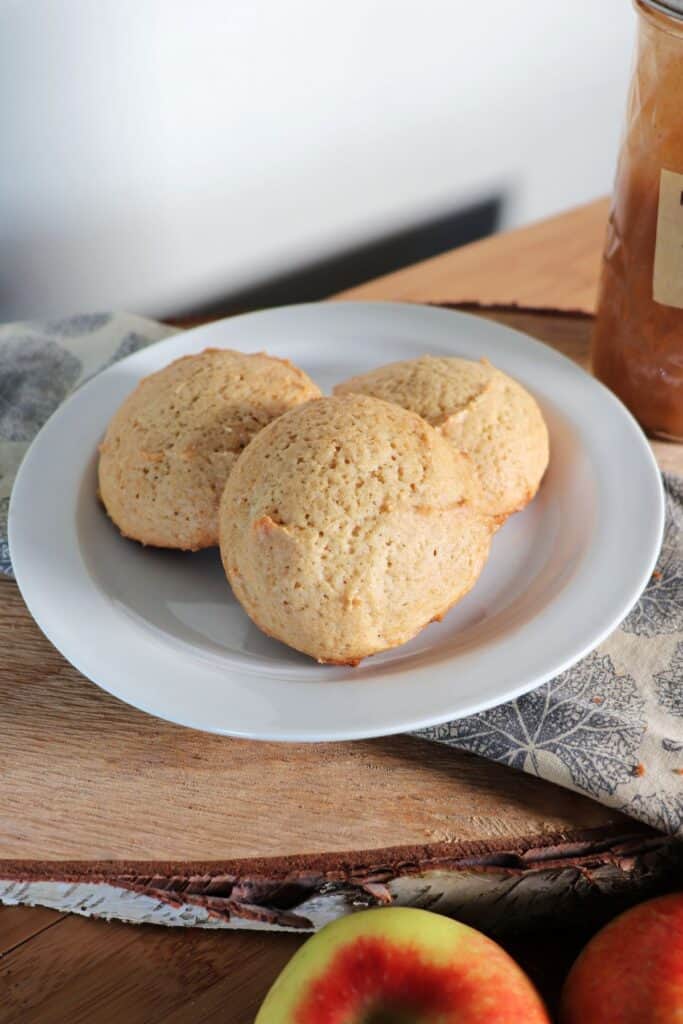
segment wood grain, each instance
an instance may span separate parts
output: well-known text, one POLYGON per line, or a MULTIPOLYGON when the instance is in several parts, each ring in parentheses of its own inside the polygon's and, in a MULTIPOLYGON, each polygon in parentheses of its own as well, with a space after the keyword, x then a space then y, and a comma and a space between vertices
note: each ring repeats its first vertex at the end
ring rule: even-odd
MULTIPOLYGON (((26 611, 14 583, 0 582, 0 644, 13 654, 0 663, 0 771, 5 782, 0 791, 0 860, 156 860, 186 862, 380 848, 387 846, 493 839, 609 825, 623 819, 615 812, 551 784, 459 752, 406 737, 332 745, 259 744, 197 733, 148 717, 100 691, 71 668, 42 635, 26 611)), ((590 324, 587 319, 500 312, 493 317, 544 339, 581 363, 586 359, 590 324)), ((662 464, 683 473, 683 447, 659 443, 655 448, 662 464)))
POLYGON ((99 1024, 162 1024, 217 1022, 224 1024, 251 1024, 262 998, 277 974, 303 940, 293 935, 269 936, 175 930, 148 927, 138 928, 71 917, 0 959, 0 1024, 27 1024, 30 1020, 46 1024, 90 1024, 95 1021, 99 1024))
POLYGON ((265 855, 338 851, 454 840, 480 839, 603 825, 621 819, 617 813, 531 777, 440 746, 407 737, 333 745, 260 744, 198 733, 151 718, 104 693, 72 669, 41 634, 26 612, 14 584, 0 583, 0 635, 13 646, 13 656, 0 664, 0 703, 4 740, 0 754, 0 770, 6 782, 0 790, 0 859, 56 860, 137 860, 206 861, 265 855))
POLYGON ((596 307, 600 261, 609 202, 602 198, 593 203, 527 227, 491 237, 393 273, 341 293, 337 298, 359 300, 397 300, 417 302, 488 307, 521 307, 529 310, 592 314, 596 307))
POLYGON ((12 950, 27 942, 43 931, 56 925, 65 916, 56 911, 43 908, 34 908, 33 913, 25 914, 24 908, 0 906, 0 959, 12 950))
MULTIPOLYGON (((220 856, 226 851, 267 852, 298 845, 312 851, 341 845, 402 842, 417 834, 448 841, 460 836, 508 835, 558 822, 604 825, 606 812, 599 806, 511 770, 405 738, 324 748, 262 747, 190 733, 143 716, 103 694, 67 666, 33 626, 12 583, 0 583, 0 643, 4 652, 0 673, 0 857, 70 858, 84 852, 93 857, 220 856), (304 824, 290 824, 291 817, 303 816, 304 824)), ((265 992, 283 964, 302 941, 301 936, 201 932, 107 924, 30 908, 0 908, 0 1024, 50 1024, 125 1021, 129 1024, 224 1022, 250 1024, 265 992)), ((477 265, 469 269, 462 253, 449 271, 446 257, 435 278, 441 300, 470 301, 513 306, 524 300, 539 308, 572 309, 590 311, 594 302, 604 206, 556 224, 541 253, 528 246, 524 258, 509 238, 507 260, 495 261, 493 247, 474 251, 477 265), (569 267, 566 262, 567 245, 577 254, 569 267), (556 278, 543 270, 549 260, 555 268, 556 278), (517 295, 508 277, 512 272, 519 286, 517 295), (530 271, 542 263, 540 281, 530 271), (565 224, 577 240, 568 243, 565 224)), ((568 934, 564 929, 511 948, 554 1002, 563 976, 588 933, 568 934)), ((586 359, 589 322, 575 318, 531 316, 519 313, 495 317, 543 339, 580 361, 586 359)), ((412 286, 410 271, 371 285, 360 298, 407 298, 435 302, 422 264, 412 286)), ((683 471, 681 447, 656 445, 660 465, 683 471)))

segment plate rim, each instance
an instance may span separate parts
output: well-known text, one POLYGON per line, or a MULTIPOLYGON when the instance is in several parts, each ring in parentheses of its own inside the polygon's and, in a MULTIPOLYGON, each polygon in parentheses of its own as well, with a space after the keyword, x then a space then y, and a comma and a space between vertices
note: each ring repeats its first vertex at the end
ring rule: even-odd
POLYGON ((638 580, 622 598, 609 623, 592 634, 574 653, 494 699, 486 699, 466 710, 435 713, 392 724, 351 729, 318 731, 247 730, 191 720, 185 715, 179 718, 139 699, 133 701, 126 690, 110 682, 103 683, 71 646, 64 643, 49 614, 45 615, 37 584, 21 569, 23 537, 18 513, 33 463, 57 422, 68 413, 68 408, 106 375, 119 372, 125 364, 143 363, 152 350, 160 351, 160 346, 185 348, 188 337, 193 341, 223 326, 249 319, 298 314, 310 310, 355 309, 402 315, 407 311, 453 318, 454 338, 458 322, 483 321, 474 314, 416 303, 339 301, 291 305, 256 311, 204 324, 162 339, 119 361, 86 382, 55 410, 33 440, 20 465, 11 494, 8 521, 8 538, 16 582, 29 611, 46 637, 79 672, 106 692, 150 715, 187 727, 224 735, 273 742, 333 742, 377 737, 430 728, 499 706, 537 688, 575 664, 602 643, 626 616, 641 595, 654 569, 661 546, 665 522, 665 500, 660 469, 648 441, 631 414, 607 388, 570 359, 550 346, 512 327, 495 321, 486 321, 493 333, 517 336, 528 348, 540 350, 545 360, 553 361, 565 371, 570 370, 577 380, 590 381, 591 388, 598 389, 618 420, 628 427, 639 441, 638 450, 657 484, 650 497, 657 495, 657 518, 638 580), (14 552, 20 552, 17 562, 14 552))

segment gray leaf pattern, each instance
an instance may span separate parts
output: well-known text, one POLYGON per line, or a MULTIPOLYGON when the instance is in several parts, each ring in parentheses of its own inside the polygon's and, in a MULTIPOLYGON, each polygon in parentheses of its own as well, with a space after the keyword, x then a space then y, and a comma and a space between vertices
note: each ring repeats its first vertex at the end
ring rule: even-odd
POLYGON ((49 321, 45 326, 47 332, 62 338, 71 338, 78 337, 95 332, 108 324, 112 318, 112 313, 93 313, 75 315, 70 317, 49 321))
POLYGON ((549 753, 559 760, 568 772, 574 785, 594 795, 613 794, 618 784, 631 780, 637 760, 637 751, 645 730, 644 701, 633 679, 627 675, 617 675, 610 657, 594 652, 575 667, 538 689, 510 703, 465 719, 423 731, 420 735, 452 744, 478 754, 536 774, 542 774, 539 762, 541 752, 549 753))
POLYGON ((675 834, 683 831, 683 794, 668 795, 664 796, 661 792, 639 793, 621 808, 625 814, 645 822, 667 834, 675 834))
POLYGON ((0 574, 10 576, 12 576, 12 572, 9 549, 7 528, 9 505, 9 497, 0 499, 0 574))
POLYGON ((669 667, 664 671, 654 675, 655 689, 660 705, 671 714, 677 717, 683 717, 683 642, 679 642, 669 667))
POLYGON ((143 335, 135 331, 131 331, 125 336, 109 359, 96 371, 99 372, 110 367, 120 360, 146 347, 150 344, 150 340, 143 335))
POLYGON ((626 632, 649 637, 677 632, 683 629, 683 560, 680 553, 681 537, 683 529, 683 480, 666 476, 665 481, 667 504, 667 519, 661 554, 654 574, 640 600, 624 621, 621 628, 626 632))
POLYGON ((51 339, 35 335, 11 337, 0 343, 0 438, 9 441, 30 441, 68 394, 78 379, 82 368, 80 360, 51 339))
POLYGON ((86 383, 99 373, 107 369, 123 358, 136 352, 146 347, 151 343, 150 339, 135 331, 131 331, 121 340, 116 349, 109 358, 100 365, 93 373, 89 375, 82 381, 80 386, 86 383))

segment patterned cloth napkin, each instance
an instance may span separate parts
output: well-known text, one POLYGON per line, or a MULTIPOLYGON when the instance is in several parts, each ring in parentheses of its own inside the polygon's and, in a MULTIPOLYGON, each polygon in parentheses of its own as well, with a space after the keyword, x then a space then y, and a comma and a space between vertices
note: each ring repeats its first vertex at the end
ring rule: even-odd
POLYGON ((683 833, 683 478, 664 475, 667 510, 663 547, 652 579, 635 608, 605 642, 573 667, 537 689, 513 701, 477 715, 421 731, 418 735, 482 755, 544 778, 587 795, 666 832, 683 833))
MULTIPOLYGON (((670 833, 683 832, 683 479, 666 476, 667 518, 663 548, 652 580, 636 607, 608 639, 574 667, 527 695, 481 714, 421 731, 418 735, 490 758, 573 789, 670 833)), ((73 390, 118 359, 175 332, 167 326, 127 314, 93 314, 44 323, 18 323, 0 328, 0 572, 12 576, 6 527, 11 486, 21 459, 40 426, 73 390)))
POLYGON ((128 314, 94 313, 45 322, 24 322, 0 326, 0 573, 12 577, 12 571, 7 538, 7 519, 12 485, 21 460, 39 429, 69 394, 97 373, 127 355, 177 332, 169 326, 128 314))

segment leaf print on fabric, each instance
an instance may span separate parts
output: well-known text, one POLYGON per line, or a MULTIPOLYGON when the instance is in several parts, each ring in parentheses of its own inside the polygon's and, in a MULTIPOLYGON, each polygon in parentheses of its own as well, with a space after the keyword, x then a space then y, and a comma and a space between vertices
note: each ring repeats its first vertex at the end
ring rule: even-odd
POLYGON ((30 441, 72 389, 79 377, 82 365, 79 359, 53 341, 39 336, 29 335, 13 337, 0 343, 0 438, 9 441, 30 441))
POLYGON ((673 793, 663 793, 659 791, 637 795, 620 809, 624 813, 642 821, 668 834, 675 834, 683 831, 683 794, 673 793))
POLYGON ((539 756, 549 754, 555 757, 568 772, 574 785, 596 796, 614 793, 618 785, 631 780, 637 753, 646 726, 643 716, 644 702, 633 679, 627 675, 617 675, 609 656, 594 652, 579 664, 533 692, 505 705, 465 719, 423 731, 417 734, 429 739, 439 740, 538 775, 546 774, 539 765, 539 756))
POLYGON ((78 337, 98 331, 112 320, 112 313, 93 313, 91 314, 81 314, 48 322, 44 327, 48 332, 63 338, 71 338, 78 337))
POLYGON ((664 477, 666 497, 666 522, 662 550, 654 573, 646 589, 634 608, 624 621, 621 628, 628 633, 650 637, 660 634, 669 634, 683 630, 683 562, 680 551, 683 528, 683 479, 664 477))
POLYGON ((150 339, 139 333, 132 331, 125 336, 119 344, 116 350, 112 355, 100 368, 99 372, 113 365, 120 360, 146 347, 151 343, 150 339))
POLYGON ((148 346, 153 341, 138 332, 130 331, 122 340, 117 347, 114 353, 81 382, 81 387, 92 379, 122 359, 148 346))
POLYGON ((677 717, 683 717, 683 641, 678 643, 669 667, 664 671, 654 675, 655 688, 658 702, 666 711, 677 717))
POLYGON ((0 574, 8 576, 13 576, 12 568, 10 559, 8 539, 7 538, 8 533, 7 528, 9 505, 9 497, 0 499, 0 574))

